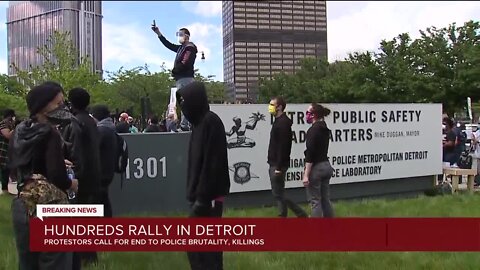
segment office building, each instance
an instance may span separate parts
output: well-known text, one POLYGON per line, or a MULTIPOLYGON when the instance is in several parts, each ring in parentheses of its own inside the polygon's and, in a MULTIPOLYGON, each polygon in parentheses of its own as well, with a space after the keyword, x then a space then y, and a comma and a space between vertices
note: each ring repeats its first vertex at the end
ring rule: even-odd
POLYGON ((223 29, 224 66, 224 80, 228 89, 228 97, 233 101, 255 100, 258 93, 258 80, 262 77, 270 78, 275 74, 281 72, 292 73, 299 69, 299 60, 306 57, 327 58, 327 36, 326 1, 281 1, 223 1, 222 13, 223 29))
POLYGON ((92 63, 92 71, 102 73, 102 5, 101 1, 9 1, 9 6, 7 10, 7 39, 8 61, 9 67, 8 71, 9 75, 15 75, 15 70, 9 66, 13 63, 22 70, 30 70, 30 66, 35 66, 43 64, 43 60, 37 53, 37 48, 47 44, 47 40, 55 31, 64 32, 70 32, 73 43, 79 51, 79 57, 89 57, 92 63))

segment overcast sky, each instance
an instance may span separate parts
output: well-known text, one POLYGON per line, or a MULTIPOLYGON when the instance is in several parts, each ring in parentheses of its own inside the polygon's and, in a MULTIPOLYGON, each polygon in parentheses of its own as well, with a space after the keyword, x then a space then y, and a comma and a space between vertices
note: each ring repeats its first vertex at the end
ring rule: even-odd
MULTIPOLYGON (((200 51, 204 51, 207 59, 204 63, 198 61, 197 66, 203 75, 216 75, 219 80, 223 80, 223 72, 221 18, 221 1, 166 1, 162 2, 120 1, 103 1, 103 62, 105 70, 114 71, 122 66, 129 68, 149 63, 152 70, 158 70, 162 62, 171 67, 174 54, 163 47, 148 28, 154 18, 161 30, 171 41, 175 41, 175 30, 186 25, 192 34, 192 41, 196 43, 200 51)), ((418 37, 418 31, 431 26, 444 27, 453 22, 461 24, 469 20, 480 20, 480 2, 472 1, 446 1, 410 2, 348 1, 329 1, 327 6, 328 42, 329 61, 344 59, 349 52, 367 50, 376 51, 382 39, 390 39, 401 33, 408 32, 414 37, 418 37)), ((5 20, 7 2, 3 0, 0 4, 0 34, 0 73, 7 73, 6 33, 5 20)))

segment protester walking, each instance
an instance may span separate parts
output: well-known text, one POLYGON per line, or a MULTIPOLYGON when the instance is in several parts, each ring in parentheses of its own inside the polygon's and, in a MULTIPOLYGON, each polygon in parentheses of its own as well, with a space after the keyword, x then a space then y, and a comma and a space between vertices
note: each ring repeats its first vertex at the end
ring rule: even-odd
POLYGON ((62 147, 62 139, 60 133, 55 127, 58 123, 69 121, 73 117, 64 107, 63 89, 57 83, 45 83, 35 87, 27 94, 26 101, 31 117, 18 125, 10 142, 9 155, 11 168, 17 170, 19 176, 17 180, 19 194, 12 203, 13 230, 14 230, 20 270, 36 270, 40 269, 59 270, 72 269, 72 252, 31 252, 29 244, 30 235, 29 218, 36 216, 36 204, 63 204, 68 203, 67 190, 77 191, 78 183, 76 179, 70 180, 67 174, 62 147))
MULTIPOLYGON (((224 132, 225 128, 221 120, 218 115, 211 111, 208 103, 206 91, 204 83, 200 82, 194 82, 177 91, 177 100, 183 113, 188 120, 194 126, 190 139, 188 157, 187 182, 187 199, 191 205, 190 212, 190 217, 222 217, 224 197, 229 193, 230 185, 227 150, 227 144, 226 137, 224 132)), ((188 257, 190 264, 192 270, 219 270, 223 269, 223 252, 189 252, 188 257)))
POLYGON ((272 126, 270 134, 270 140, 268 150, 268 155, 269 173, 272 191, 273 196, 277 203, 279 217, 287 217, 289 207, 297 217, 307 217, 306 213, 302 208, 286 197, 285 192, 285 176, 289 166, 292 143, 292 122, 285 113, 286 101, 281 97, 276 97, 271 100, 268 109, 270 114, 274 116, 275 120, 272 126))
POLYGON ((3 114, 3 119, 0 123, 0 172, 2 192, 1 194, 8 194, 8 187, 10 172, 7 165, 8 161, 8 150, 9 140, 12 138, 15 125, 15 111, 11 109, 6 109, 3 114))
POLYGON ((305 170, 303 179, 303 183, 307 191, 307 196, 311 206, 311 217, 333 217, 334 213, 332 205, 330 201, 330 180, 333 173, 333 169, 328 159, 328 155, 330 136, 330 132, 324 120, 330 113, 331 110, 319 104, 311 104, 306 113, 306 122, 313 125, 308 130, 306 136, 305 165, 305 170))
POLYGON ((101 181, 99 203, 104 205, 104 217, 112 217, 112 207, 109 195, 109 187, 113 180, 115 172, 115 165, 117 154, 117 142, 115 126, 111 117, 108 107, 105 105, 97 105, 91 108, 91 115, 97 120, 97 124, 100 136, 99 141, 100 139, 100 165, 101 171, 100 175, 101 181))

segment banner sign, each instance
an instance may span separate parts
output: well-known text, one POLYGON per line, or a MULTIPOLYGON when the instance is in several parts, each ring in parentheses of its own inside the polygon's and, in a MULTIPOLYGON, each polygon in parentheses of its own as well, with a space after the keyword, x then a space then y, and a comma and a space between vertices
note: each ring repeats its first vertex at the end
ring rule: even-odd
POLYGON ((167 112, 167 118, 169 114, 173 114, 175 115, 175 119, 177 118, 176 111, 176 105, 177 101, 176 98, 176 94, 177 88, 171 88, 171 92, 170 99, 167 112))
MULTIPOLYGON (((442 174, 442 124, 441 120, 442 110, 441 104, 325 104, 332 112, 325 120, 330 130, 330 139, 329 159, 335 170, 330 184, 339 184, 434 175, 442 174)), ((228 155, 231 174, 231 192, 244 192, 271 189, 268 173, 267 154, 271 128, 275 118, 267 113, 268 104, 241 105, 211 105, 211 110, 217 113, 223 121, 228 144, 228 155)), ((306 134, 310 125, 305 122, 305 114, 310 104, 287 104, 286 111, 293 124, 293 141, 291 154, 290 167, 286 175, 286 188, 303 187, 304 155, 306 134)))
POLYGON ((248 218, 226 218, 222 219, 206 218, 201 219, 187 218, 45 218, 44 221, 33 217, 30 221, 30 248, 32 252, 67 251, 480 251, 480 219, 476 218, 364 218, 308 219, 248 218), (447 228, 460 228, 453 237, 447 228))

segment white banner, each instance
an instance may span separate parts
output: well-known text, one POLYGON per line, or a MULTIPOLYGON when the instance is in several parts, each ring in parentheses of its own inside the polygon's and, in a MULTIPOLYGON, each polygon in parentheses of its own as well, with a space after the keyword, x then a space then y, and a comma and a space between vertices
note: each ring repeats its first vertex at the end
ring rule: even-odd
POLYGON ((171 88, 170 102, 169 103, 167 113, 167 118, 169 114, 173 114, 175 115, 175 119, 177 118, 176 111, 176 94, 177 88, 171 88))
POLYGON ((467 107, 468 115, 470 120, 473 120, 472 109, 471 99, 469 96, 467 99, 467 107))
MULTIPOLYGON (((326 104, 332 111, 326 122, 331 131, 329 158, 335 171, 330 183, 338 184, 434 175, 442 174, 442 124, 441 120, 442 108, 440 104, 326 104)), ((268 104, 245 104, 241 105, 211 105, 211 109, 220 116, 225 126, 229 149, 228 153, 232 184, 231 193, 249 191, 266 190, 271 188, 268 174, 267 153, 273 119, 268 113, 268 104)), ((305 136, 309 126, 304 119, 308 104, 287 104, 287 114, 293 122, 293 140, 290 167, 286 176, 286 188, 302 187, 304 164, 305 136)))

